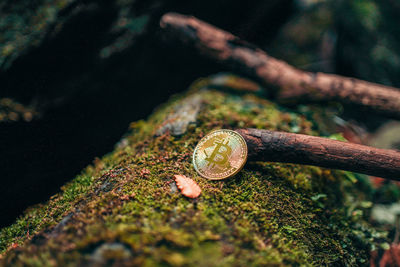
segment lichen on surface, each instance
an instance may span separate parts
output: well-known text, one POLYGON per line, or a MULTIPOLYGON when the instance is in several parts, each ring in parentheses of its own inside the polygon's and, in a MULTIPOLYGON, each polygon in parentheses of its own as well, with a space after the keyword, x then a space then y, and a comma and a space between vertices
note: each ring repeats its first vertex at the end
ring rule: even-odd
POLYGON ((252 127, 317 135, 316 127, 301 114, 291 112, 255 95, 216 91, 202 87, 189 90, 186 94, 174 97, 165 105, 157 109, 148 120, 132 123, 130 131, 111 154, 97 160, 47 202, 30 209, 12 225, 0 231, 1 260, 3 265, 65 266, 114 264, 113 266, 137 265, 144 266, 244 266, 281 265, 358 265, 368 263, 369 251, 377 245, 379 240, 385 238, 384 233, 377 232, 366 223, 362 214, 353 212, 363 197, 356 189, 346 190, 353 185, 343 172, 292 164, 251 162, 236 176, 227 180, 211 181, 200 177, 195 171, 191 162, 193 150, 198 141, 211 130, 223 128, 252 127), (159 136, 154 135, 168 116, 194 94, 202 99, 202 106, 196 117, 196 124, 191 123, 181 136, 173 136, 168 131, 159 136), (196 181, 203 190, 198 199, 189 199, 177 192, 173 177, 177 174, 186 175, 196 181))

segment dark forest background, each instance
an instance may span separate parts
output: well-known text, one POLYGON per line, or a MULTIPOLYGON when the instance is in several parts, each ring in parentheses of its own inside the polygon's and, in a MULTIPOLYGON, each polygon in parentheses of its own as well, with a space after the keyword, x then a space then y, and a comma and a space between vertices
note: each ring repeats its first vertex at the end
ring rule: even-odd
MULTIPOLYGON (((173 11, 198 17, 261 47, 271 55, 306 70, 334 73, 398 87, 400 82, 400 2, 393 0, 370 1, 342 0, 301 0, 241 1, 223 0, 185 1, 127 0, 111 1, 77 0, 38 0, 34 1, 10 0, 0 2, 0 226, 8 225, 28 206, 45 200, 96 158, 110 152, 127 130, 130 122, 146 118, 157 106, 164 102, 173 94, 185 90, 195 79, 226 70, 221 66, 208 60, 192 50, 177 44, 168 42, 159 30, 159 19, 166 12, 173 11)), ((387 121, 382 118, 369 115, 347 106, 341 116, 348 121, 355 121, 364 131, 374 132, 387 121)), ((400 143, 395 137, 390 147, 400 143)))

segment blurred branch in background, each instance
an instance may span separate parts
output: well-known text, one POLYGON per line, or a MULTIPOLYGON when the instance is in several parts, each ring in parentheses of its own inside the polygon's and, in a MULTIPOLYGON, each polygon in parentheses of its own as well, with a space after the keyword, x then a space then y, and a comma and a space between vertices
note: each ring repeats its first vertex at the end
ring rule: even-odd
POLYGON ((371 111, 393 118, 400 119, 400 91, 395 88, 380 85, 352 78, 348 78, 330 74, 305 72, 295 68, 284 62, 271 57, 263 51, 231 34, 195 18, 173 13, 168 13, 161 18, 161 26, 171 38, 176 38, 191 46, 196 48, 205 55, 218 61, 231 68, 260 82, 266 87, 278 87, 277 91, 272 93, 280 102, 291 102, 304 100, 309 101, 337 101, 347 104, 354 104, 365 108, 371 111))

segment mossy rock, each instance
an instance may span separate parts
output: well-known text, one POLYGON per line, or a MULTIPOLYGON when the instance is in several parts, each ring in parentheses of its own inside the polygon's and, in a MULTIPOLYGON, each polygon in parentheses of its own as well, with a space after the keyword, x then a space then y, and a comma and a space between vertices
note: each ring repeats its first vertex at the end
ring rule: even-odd
POLYGON ((349 203, 354 206, 354 192, 347 189, 353 185, 343 172, 291 164, 249 162, 242 171, 233 178, 220 181, 211 181, 200 177, 193 168, 191 158, 196 143, 211 130, 222 128, 253 127, 318 135, 313 124, 300 114, 291 112, 255 95, 203 89, 191 89, 187 94, 172 98, 167 104, 157 110, 148 120, 132 123, 130 132, 116 147, 115 151, 86 168, 79 176, 62 188, 62 192, 54 196, 45 204, 31 208, 11 226, 0 230, 0 245, 2 265, 23 266, 73 266, 80 265, 101 266, 105 265, 122 266, 252 266, 275 265, 352 265, 367 264, 370 251, 380 233, 375 232, 359 215, 350 212, 349 203), (171 116, 194 97, 200 100, 201 107, 193 120, 185 126, 185 132, 179 136, 172 136, 169 130, 161 133, 159 128, 182 118, 171 116), (183 174, 195 180, 203 190, 198 199, 187 199, 177 190, 172 177, 176 174, 183 174))

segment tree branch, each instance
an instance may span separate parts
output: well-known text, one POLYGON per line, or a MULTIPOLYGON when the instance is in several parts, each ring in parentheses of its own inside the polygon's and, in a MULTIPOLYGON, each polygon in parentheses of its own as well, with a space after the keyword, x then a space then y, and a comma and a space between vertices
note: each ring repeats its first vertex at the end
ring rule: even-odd
POLYGON ((245 42, 233 35, 195 18, 173 13, 168 13, 161 18, 161 26, 169 35, 193 46, 206 55, 226 65, 243 74, 256 80, 265 86, 279 88, 274 93, 278 100, 285 102, 291 102, 300 100, 317 101, 339 101, 346 104, 354 104, 365 107, 374 112, 393 118, 400 119, 400 93, 398 89, 352 78, 343 77, 336 75, 320 73, 313 73, 300 70, 284 62, 269 56, 262 50, 245 42))
POLYGON ((380 149, 362 145, 333 140, 326 138, 298 134, 256 129, 239 129, 237 130, 244 138, 248 146, 248 156, 250 160, 293 163, 312 165, 329 168, 346 170, 396 180, 400 180, 400 152, 393 150, 380 149))

